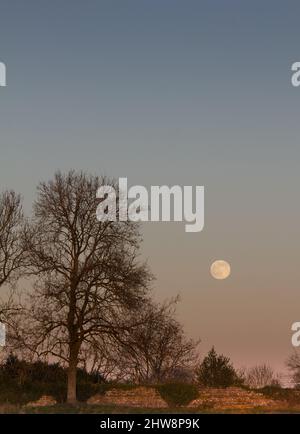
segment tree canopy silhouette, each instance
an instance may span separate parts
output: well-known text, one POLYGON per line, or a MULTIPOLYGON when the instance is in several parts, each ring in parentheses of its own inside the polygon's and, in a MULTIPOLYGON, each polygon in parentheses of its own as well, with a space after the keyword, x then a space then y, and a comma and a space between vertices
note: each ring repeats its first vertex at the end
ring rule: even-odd
POLYGON ((84 356, 86 347, 95 343, 104 334, 116 337, 129 333, 133 324, 123 319, 131 317, 123 312, 138 309, 147 295, 151 276, 145 264, 139 264, 138 252, 141 239, 138 224, 130 222, 97 222, 96 217, 97 200, 96 192, 99 187, 113 182, 106 179, 92 176, 79 172, 71 171, 65 174, 58 172, 51 181, 39 184, 30 233, 27 239, 31 272, 36 276, 34 290, 30 295, 17 330, 20 348, 20 342, 40 357, 50 355, 63 361, 68 368, 68 378, 67 399, 70 404, 76 401, 76 374, 78 366, 84 356))

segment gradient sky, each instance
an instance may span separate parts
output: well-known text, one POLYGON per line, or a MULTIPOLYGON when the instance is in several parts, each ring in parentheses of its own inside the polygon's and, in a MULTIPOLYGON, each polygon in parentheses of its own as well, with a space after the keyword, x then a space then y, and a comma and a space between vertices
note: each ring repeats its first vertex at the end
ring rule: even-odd
POLYGON ((181 223, 149 223, 143 225, 143 252, 156 276, 155 295, 159 300, 180 294, 182 301, 177 314, 189 335, 202 338, 201 353, 206 352, 213 343, 217 350, 230 356, 237 366, 266 362, 283 371, 285 358, 292 352, 290 326, 295 321, 300 321, 299 266, 300 219, 299 182, 300 88, 291 87, 291 63, 300 60, 300 1, 176 0, 63 0, 1 0, 0 17, 0 61, 6 62, 8 86, 0 89, 0 188, 13 188, 23 194, 26 208, 30 210, 37 183, 53 176, 54 170, 82 169, 92 173, 128 177, 129 184, 154 185, 204 185, 206 189, 206 219, 204 232, 197 234, 186 234, 181 223), (231 262, 232 276, 223 282, 210 278, 209 268, 212 261, 220 258, 231 262))

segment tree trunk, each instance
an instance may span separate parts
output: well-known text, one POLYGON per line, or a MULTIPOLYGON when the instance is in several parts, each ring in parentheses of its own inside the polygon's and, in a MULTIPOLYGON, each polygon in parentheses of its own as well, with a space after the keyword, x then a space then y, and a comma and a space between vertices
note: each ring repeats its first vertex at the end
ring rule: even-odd
POLYGON ((77 357, 74 356, 70 358, 68 370, 67 385, 67 403, 71 404, 75 404, 77 401, 76 387, 77 385, 77 357))

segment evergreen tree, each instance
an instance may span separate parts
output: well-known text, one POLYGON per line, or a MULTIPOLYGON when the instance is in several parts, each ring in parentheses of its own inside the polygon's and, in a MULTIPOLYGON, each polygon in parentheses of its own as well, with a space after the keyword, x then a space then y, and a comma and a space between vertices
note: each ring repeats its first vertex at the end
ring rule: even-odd
POLYGON ((229 358, 222 355, 218 355, 213 346, 212 348, 203 360, 199 367, 196 370, 196 377, 198 382, 202 385, 208 387, 227 387, 236 384, 237 380, 237 375, 234 368, 231 363, 229 358))

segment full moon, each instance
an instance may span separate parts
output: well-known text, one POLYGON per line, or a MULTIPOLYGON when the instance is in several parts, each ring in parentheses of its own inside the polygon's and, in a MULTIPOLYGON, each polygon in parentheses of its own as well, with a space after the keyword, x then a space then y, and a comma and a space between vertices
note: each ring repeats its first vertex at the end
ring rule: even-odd
POLYGON ((212 276, 216 279, 220 280, 225 279, 229 276, 231 272, 231 268, 229 263, 223 260, 216 260, 216 261, 212 263, 210 270, 212 276))

